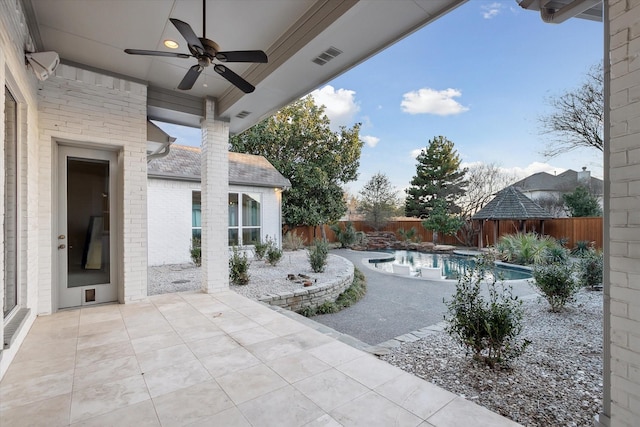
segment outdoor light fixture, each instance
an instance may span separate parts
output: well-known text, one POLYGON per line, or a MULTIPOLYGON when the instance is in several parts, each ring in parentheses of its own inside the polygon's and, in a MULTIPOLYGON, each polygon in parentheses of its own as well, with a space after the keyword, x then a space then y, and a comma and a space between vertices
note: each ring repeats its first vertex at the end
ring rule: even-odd
POLYGON ((164 40, 163 44, 168 48, 172 49, 176 49, 180 46, 179 45, 176 41, 167 39, 168 40, 164 40))

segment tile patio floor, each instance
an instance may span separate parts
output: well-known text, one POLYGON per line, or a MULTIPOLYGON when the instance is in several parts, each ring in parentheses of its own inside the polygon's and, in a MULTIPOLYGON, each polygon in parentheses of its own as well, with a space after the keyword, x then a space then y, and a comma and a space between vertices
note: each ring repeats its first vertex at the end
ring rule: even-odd
POLYGON ((517 424, 317 331, 231 291, 215 294, 179 293, 154 296, 143 302, 124 305, 107 305, 64 311, 37 319, 0 385, 0 425, 5 426, 240 426, 486 426, 499 427, 517 424))

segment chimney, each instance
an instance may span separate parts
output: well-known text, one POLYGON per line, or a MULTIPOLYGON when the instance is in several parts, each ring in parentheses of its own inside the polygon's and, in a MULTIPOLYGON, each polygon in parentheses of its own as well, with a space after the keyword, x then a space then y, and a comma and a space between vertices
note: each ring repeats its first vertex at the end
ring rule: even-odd
POLYGON ((590 186, 590 177, 591 179, 590 171, 588 171, 586 167, 582 167, 582 171, 577 172, 577 181, 579 185, 582 185, 588 187, 590 186))

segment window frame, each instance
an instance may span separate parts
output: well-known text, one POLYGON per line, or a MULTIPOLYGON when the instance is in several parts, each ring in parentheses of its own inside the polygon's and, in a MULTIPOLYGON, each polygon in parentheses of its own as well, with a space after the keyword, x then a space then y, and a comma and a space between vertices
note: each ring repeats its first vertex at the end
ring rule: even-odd
POLYGON ((263 232, 263 194, 259 192, 245 191, 230 191, 228 197, 229 210, 228 219, 228 246, 253 246, 255 243, 245 243, 244 238, 245 231, 258 231, 257 241, 261 243, 263 232), (257 221, 259 225, 245 225, 245 209, 244 202, 246 196, 258 203, 257 221), (232 220, 231 212, 232 206, 235 206, 236 224, 231 225, 232 220), (235 205, 233 204, 232 197, 235 196, 235 205), (234 238, 231 234, 235 234, 234 238))

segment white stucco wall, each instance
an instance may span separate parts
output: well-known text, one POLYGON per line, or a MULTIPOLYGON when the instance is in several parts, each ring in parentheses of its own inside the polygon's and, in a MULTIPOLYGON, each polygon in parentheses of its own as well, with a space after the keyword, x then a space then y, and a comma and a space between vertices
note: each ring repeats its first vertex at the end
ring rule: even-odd
MULTIPOLYGON (((200 183, 196 182, 149 178, 148 183, 148 262, 150 266, 187 263, 191 263, 190 252, 192 229, 192 191, 200 191, 200 183)), ((280 193, 272 188, 229 185, 229 193, 243 193, 260 194, 261 204, 262 239, 264 240, 267 235, 281 245, 280 202, 280 193)))

